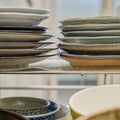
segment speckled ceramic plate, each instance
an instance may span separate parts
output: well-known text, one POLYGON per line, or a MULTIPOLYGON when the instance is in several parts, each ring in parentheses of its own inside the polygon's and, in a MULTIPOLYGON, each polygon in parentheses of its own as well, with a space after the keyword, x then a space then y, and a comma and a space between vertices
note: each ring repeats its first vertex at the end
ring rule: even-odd
POLYGON ((0 49, 31 49, 42 48, 49 45, 54 44, 53 42, 38 42, 40 43, 34 42, 0 42, 0 49))
POLYGON ((114 69, 115 66, 117 69, 120 69, 120 55, 94 55, 96 56, 90 55, 79 55, 71 54, 62 50, 59 49, 58 51, 58 55, 62 58, 69 62, 70 62, 71 65, 77 67, 86 67, 88 69, 94 68, 95 67, 97 69, 102 69, 100 68, 104 69, 105 67, 105 69, 109 68, 114 69))
POLYGON ((62 41, 68 43, 84 44, 113 44, 120 43, 120 36, 103 36, 101 37, 72 37, 58 38, 62 41))
POLYGON ((72 18, 66 19, 62 21, 59 22, 62 23, 64 25, 72 25, 85 24, 109 24, 116 23, 120 23, 120 17, 117 17, 108 16, 104 17, 100 17, 86 18, 72 18))
POLYGON ((0 32, 0 42, 34 42, 43 41, 48 39, 54 36, 51 35, 41 34, 26 33, 20 33, 6 32, 0 32))
POLYGON ((0 49, 0 57, 11 57, 14 56, 12 57, 21 56, 30 56, 37 55, 49 52, 56 49, 57 48, 41 48, 37 49, 0 49))
POLYGON ((41 14, 46 14, 50 12, 49 10, 45 9, 38 9, 30 7, 17 7, 13 6, 15 7, 2 7, 0 8, 0 12, 9 12, 22 13, 28 13, 41 14))
POLYGON ((28 56, 20 57, 21 56, 17 57, 0 57, 0 71, 17 70, 24 69, 28 67, 28 64, 38 62, 45 59, 49 57, 55 56, 57 54, 40 54, 42 55, 37 56, 39 55, 32 56, 28 56))
POLYGON ((120 24, 84 24, 80 25, 64 25, 59 27, 61 30, 65 32, 70 31, 85 31, 94 30, 99 31, 104 30, 102 31, 107 30, 120 30, 120 24))
POLYGON ((1 12, 0 15, 1 16, 0 19, 0 26, 15 26, 19 25, 20 26, 32 26, 40 24, 42 21, 48 18, 49 18, 49 16, 45 16, 37 14, 33 14, 21 13, 14 13, 10 12, 12 13, 8 12, 1 12))
POLYGON ((103 36, 120 36, 120 30, 108 30, 104 31, 74 31, 66 32, 62 32, 62 34, 66 37, 90 37, 103 36))
POLYGON ((85 54, 90 55, 120 55, 120 44, 83 44, 71 43, 59 42, 58 47, 59 48, 60 48, 70 53, 74 54, 87 55, 85 54))

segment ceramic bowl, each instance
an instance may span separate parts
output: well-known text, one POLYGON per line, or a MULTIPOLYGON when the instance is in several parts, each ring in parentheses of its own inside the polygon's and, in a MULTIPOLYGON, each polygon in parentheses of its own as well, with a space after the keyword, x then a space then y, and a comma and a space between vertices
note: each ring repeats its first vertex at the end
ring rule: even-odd
POLYGON ((38 98, 26 97, 10 97, 6 98, 0 99, 0 108, 6 109, 7 110, 12 111, 25 116, 26 115, 36 115, 45 113, 49 112, 49 110, 50 102, 47 100, 42 99, 38 98))
POLYGON ((0 120, 28 120, 22 116, 15 113, 11 112, 1 109, 0 110, 0 120))
POLYGON ((55 119, 56 114, 59 110, 60 109, 60 105, 52 101, 50 101, 49 111, 50 109, 50 111, 44 114, 35 115, 25 116, 27 118, 31 120, 55 120, 56 118, 55 119))
POLYGON ((71 118, 71 115, 70 108, 67 106, 63 104, 60 104, 60 108, 58 112, 56 114, 56 120, 65 120, 69 118, 70 116, 71 118))
POLYGON ((88 116, 97 112, 113 108, 118 107, 120 107, 120 94, 117 93, 120 93, 120 85, 102 85, 100 86, 93 87, 79 91, 71 96, 69 103, 71 109, 72 115, 72 116, 74 119, 80 116, 88 116))
POLYGON ((87 117, 82 118, 78 118, 75 120, 120 120, 120 108, 116 108, 112 109, 107 109, 109 110, 98 112, 100 113, 93 114, 87 117))

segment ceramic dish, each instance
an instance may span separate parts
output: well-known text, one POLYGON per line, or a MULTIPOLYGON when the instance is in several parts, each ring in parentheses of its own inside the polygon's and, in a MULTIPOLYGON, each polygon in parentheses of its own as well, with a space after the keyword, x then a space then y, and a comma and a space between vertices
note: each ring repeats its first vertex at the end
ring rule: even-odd
POLYGON ((37 14, 33 14, 21 13, 12 13, 8 12, 10 13, 2 12, 0 14, 1 17, 0 22, 0 26, 18 26, 16 25, 23 26, 32 26, 40 24, 42 21, 48 18, 49 18, 49 16, 45 16, 37 14))
POLYGON ((62 23, 64 25, 72 25, 85 24, 110 24, 115 23, 113 24, 118 23, 120 23, 120 17, 117 17, 108 16, 104 17, 100 17, 86 18, 70 18, 59 22, 62 23))
POLYGON ((107 109, 109 110, 98 112, 100 113, 93 114, 88 117, 80 118, 75 119, 78 120, 109 120, 107 119, 112 120, 120 120, 120 107, 119 107, 112 109, 107 109))
POLYGON ((36 34, 28 33, 24 34, 26 33, 6 33, 2 32, 4 33, 0 33, 0 42, 34 42, 43 41, 48 39, 54 36, 51 35, 41 34, 36 34))
POLYGON ((66 32, 62 32, 62 34, 66 37, 82 37, 82 36, 86 37, 90 37, 103 36, 120 36, 120 30, 108 30, 106 31, 74 31, 66 32))
POLYGON ((8 98, 4 98, 0 99, 0 108, 10 111, 15 112, 18 114, 25 115, 36 115, 45 113, 49 112, 50 101, 43 99, 39 98, 27 97, 6 97, 8 98))
POLYGON ((38 42, 40 43, 34 42, 0 42, 0 49, 37 49, 42 48, 49 45, 54 44, 53 42, 38 42))
POLYGON ((113 44, 120 43, 120 36, 103 36, 101 37, 72 37, 58 38, 62 41, 68 43, 83 44, 113 44))
POLYGON ((28 64, 32 63, 39 62, 49 57, 55 56, 57 54, 42 54, 38 56, 31 56, 17 57, 0 57, 0 69, 1 71, 5 71, 9 69, 10 70, 16 70, 28 68, 28 64))
POLYGON ((71 113, 69 107, 65 105, 61 104, 60 106, 60 110, 56 113, 56 117, 55 115, 56 120, 67 120, 67 117, 68 119, 71 115, 71 113))
POLYGON ((41 48, 37 49, 0 49, 0 57, 11 57, 14 56, 12 57, 23 56, 31 56, 38 55, 49 52, 56 49, 57 48, 41 48))
POLYGON ((83 44, 71 43, 59 42, 58 44, 58 48, 60 48, 72 54, 85 55, 120 55, 120 44, 83 44))
POLYGON ((20 26, 16 25, 18 26, 0 26, 0 31, 4 30, 8 31, 6 30, 15 30, 20 31, 18 30, 29 31, 45 31, 49 28, 41 26, 20 26))
POLYGON ((99 31, 104 30, 102 31, 107 30, 120 30, 120 24, 84 24, 80 25, 65 25, 58 27, 64 32, 65 32, 69 31, 67 32, 72 31, 88 31, 90 30, 95 31, 93 30, 99 31))
POLYGON ((29 120, 27 119, 22 116, 15 113, 11 112, 1 109, 0 110, 0 120, 29 120))
POLYGON ((44 9, 38 9, 30 7, 1 7, 0 10, 0 12, 8 12, 21 13, 28 13, 41 14, 47 14, 51 11, 44 9))
POLYGON ((69 62, 70 62, 70 63, 72 66, 77 68, 78 70, 78 68, 82 70, 85 69, 90 70, 94 69, 92 70, 100 70, 104 69, 102 70, 113 69, 120 69, 120 55, 79 55, 71 54, 62 50, 59 49, 58 51, 58 55, 62 58, 69 62))
POLYGON ((73 118, 76 118, 80 116, 88 116, 95 113, 106 110, 111 109, 116 107, 120 107, 120 94, 118 94, 120 91, 120 85, 100 85, 102 86, 97 86, 88 88, 77 92, 71 96, 69 101, 70 109, 71 109, 73 118))
POLYGON ((52 101, 50 101, 50 105, 49 108, 50 112, 43 114, 38 115, 24 116, 27 118, 31 120, 57 120, 55 118, 56 114, 59 110, 60 109, 60 105, 52 101))

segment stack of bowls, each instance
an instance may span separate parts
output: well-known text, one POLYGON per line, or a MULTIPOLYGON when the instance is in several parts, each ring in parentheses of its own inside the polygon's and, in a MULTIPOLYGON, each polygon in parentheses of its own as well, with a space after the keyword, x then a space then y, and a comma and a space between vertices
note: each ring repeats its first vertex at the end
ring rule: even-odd
POLYGON ((48 35, 47 32, 47 28, 43 26, 40 26, 42 21, 48 18, 49 10, 30 8, 17 8, 7 7, 5 8, 0 8, 0 53, 0 70, 9 70, 14 69, 14 70, 28 67, 28 64, 31 63, 39 61, 51 56, 54 56, 54 54, 46 54, 49 52, 56 49, 49 46, 54 43, 53 42, 47 41, 45 41, 52 37, 52 35, 48 35), (47 45, 47 49, 46 47, 47 45))
POLYGON ((3 109, 13 112, 14 112, 23 116, 28 119, 33 120, 56 120, 56 119, 60 120, 64 120, 70 116, 70 111, 68 107, 64 105, 60 105, 57 103, 50 100, 41 99, 41 98, 24 97, 6 97, 8 98, 4 98, 0 99, 0 108, 3 109))
POLYGON ((79 117, 87 117, 93 114, 94 114, 104 111, 116 108, 120 108, 120 94, 118 94, 120 91, 120 85, 101 85, 103 86, 98 86, 89 88, 84 90, 82 90, 72 95, 69 102, 70 107, 72 115, 73 118, 75 119, 79 117))
POLYGON ((60 26, 60 28, 64 37, 60 38, 59 39, 58 47, 59 47, 58 53, 60 57, 66 60, 71 63, 71 65, 81 70, 110 70, 110 69, 114 70, 120 69, 120 18, 118 17, 96 17, 94 18, 87 18, 81 19, 83 18, 78 18, 68 19, 61 21, 62 26, 60 26))

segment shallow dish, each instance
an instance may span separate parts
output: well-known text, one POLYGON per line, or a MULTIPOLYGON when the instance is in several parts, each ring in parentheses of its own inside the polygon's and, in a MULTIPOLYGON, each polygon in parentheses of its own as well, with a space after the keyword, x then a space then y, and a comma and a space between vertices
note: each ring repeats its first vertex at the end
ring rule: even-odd
POLYGON ((34 42, 0 42, 0 49, 35 49, 42 48, 51 44, 55 44, 52 42, 38 42, 40 43, 34 42))
POLYGON ((64 25, 59 27, 63 32, 76 31, 91 31, 89 30, 93 31, 95 30, 98 31, 104 30, 102 31, 107 30, 120 30, 120 24, 84 24, 80 25, 64 25))
POLYGON ((15 113, 11 112, 1 109, 0 110, 0 120, 29 120, 27 119, 22 116, 15 113))
POLYGON ((104 36, 120 36, 120 30, 108 30, 104 31, 74 31, 66 32, 62 32, 62 34, 66 37, 91 37, 104 36))
POLYGON ((35 42, 44 41, 54 36, 51 35, 41 34, 25 33, 14 33, 10 32, 12 33, 8 32, 6 33, 4 32, 0 32, 0 42, 35 42))
POLYGON ((57 120, 65 120, 71 116, 70 108, 68 106, 61 104, 60 103, 60 108, 58 112, 57 112, 55 117, 56 119, 57 120))
POLYGON ((49 18, 49 16, 45 16, 37 14, 33 14, 21 13, 14 13, 10 12, 12 13, 8 12, 1 12, 0 15, 1 17, 0 22, 0 26, 18 26, 16 25, 23 26, 32 26, 40 24, 42 21, 48 18, 49 18))
POLYGON ((78 68, 76 69, 85 70, 109 70, 120 69, 120 55, 79 55, 71 54, 62 50, 59 49, 58 51, 58 55, 62 58, 69 62, 70 62, 70 63, 72 66, 78 68))
POLYGON ((120 43, 120 36, 102 36, 100 37, 72 37, 58 38, 62 41, 68 43, 84 44, 113 44, 120 43))
POLYGON ((46 9, 38 9, 30 7, 1 7, 0 10, 0 12, 9 12, 22 13, 28 13, 41 14, 48 14, 50 11, 46 9))
POLYGON ((39 98, 27 97, 6 97, 8 98, 4 98, 0 99, 0 108, 10 111, 15 112, 18 114, 25 115, 36 115, 45 113, 49 112, 50 101, 43 99, 39 98))
POLYGON ((73 118, 76 118, 80 116, 88 116, 95 113, 105 110, 111 109, 116 107, 120 107, 120 94, 118 94, 120 91, 120 85, 102 85, 100 86, 92 87, 79 91, 72 95, 69 101, 69 103, 72 113, 73 118))
POLYGON ((66 19, 62 21, 59 22, 62 23, 64 25, 72 25, 85 24, 109 24, 116 23, 120 23, 120 17, 104 16, 106 17, 100 17, 86 18, 72 18, 66 19))
POLYGON ((52 101, 50 101, 49 111, 50 110, 48 113, 38 115, 24 116, 27 118, 31 120, 56 120, 56 117, 55 119, 56 114, 59 110, 60 109, 60 105, 52 101))
POLYGON ((49 52, 56 49, 57 48, 41 48, 37 49, 0 49, 0 57, 16 57, 19 56, 17 57, 22 56, 31 56, 38 55, 49 52))
POLYGON ((60 48, 72 54, 83 55, 120 55, 120 44, 83 44, 71 43, 59 42, 58 44, 58 48, 60 48))

